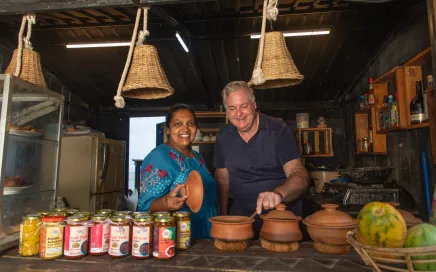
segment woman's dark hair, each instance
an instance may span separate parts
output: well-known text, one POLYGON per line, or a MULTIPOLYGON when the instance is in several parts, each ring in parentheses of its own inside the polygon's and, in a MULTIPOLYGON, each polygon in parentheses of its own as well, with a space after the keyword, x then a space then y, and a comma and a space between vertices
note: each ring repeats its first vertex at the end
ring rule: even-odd
POLYGON ((197 123, 197 119, 194 110, 189 106, 185 104, 178 104, 171 106, 166 116, 166 119, 165 124, 168 129, 174 114, 175 113, 181 110, 187 110, 191 112, 194 117, 194 121, 196 125, 197 123))

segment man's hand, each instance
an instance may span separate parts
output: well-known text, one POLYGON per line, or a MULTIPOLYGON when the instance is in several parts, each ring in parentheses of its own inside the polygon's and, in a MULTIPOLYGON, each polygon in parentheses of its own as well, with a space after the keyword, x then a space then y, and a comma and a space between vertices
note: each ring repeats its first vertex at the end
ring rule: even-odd
POLYGON ((276 205, 281 203, 283 199, 282 198, 279 194, 272 192, 264 192, 259 194, 257 201, 257 205, 256 210, 257 214, 261 214, 262 210, 262 208, 266 210, 273 209, 276 205))
POLYGON ((164 197, 164 201, 168 208, 168 210, 178 210, 182 207, 186 200, 188 196, 178 197, 177 196, 178 191, 185 185, 180 184, 176 184, 178 185, 170 192, 166 195, 164 197))

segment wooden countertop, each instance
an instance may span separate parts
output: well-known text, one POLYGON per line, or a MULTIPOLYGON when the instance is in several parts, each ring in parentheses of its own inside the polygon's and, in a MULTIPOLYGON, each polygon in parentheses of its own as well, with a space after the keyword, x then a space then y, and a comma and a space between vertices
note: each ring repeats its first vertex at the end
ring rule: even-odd
POLYGON ((349 272, 371 271, 354 251, 343 255, 331 255, 320 253, 311 247, 311 243, 305 242, 301 243, 299 251, 287 253, 276 253, 267 251, 261 247, 259 241, 253 241, 248 249, 238 253, 217 251, 213 245, 213 240, 198 240, 189 250, 178 252, 174 258, 168 261, 161 261, 153 259, 145 260, 136 260, 130 257, 122 259, 113 259, 108 256, 90 256, 77 260, 58 259, 51 261, 44 261, 36 257, 19 257, 17 249, 13 249, 3 254, 0 259, 0 266, 2 271, 14 272, 33 271, 61 271, 68 272, 101 271, 107 272, 120 271, 138 272, 149 271, 245 271, 283 271, 320 272, 324 271, 349 272))

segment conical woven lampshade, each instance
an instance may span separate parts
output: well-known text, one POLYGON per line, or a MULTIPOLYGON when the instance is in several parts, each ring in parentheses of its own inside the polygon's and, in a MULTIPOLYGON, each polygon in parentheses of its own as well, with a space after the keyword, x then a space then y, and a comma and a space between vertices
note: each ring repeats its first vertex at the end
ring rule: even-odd
POLYGON ((170 85, 160 63, 157 49, 151 45, 140 45, 135 47, 132 61, 126 81, 122 89, 122 95, 126 97, 140 99, 153 99, 164 98, 173 94, 174 90, 170 85))
MULTIPOLYGON (((265 40, 263 58, 261 68, 264 74, 265 82, 259 85, 255 85, 250 81, 252 89, 264 89, 286 87, 296 85, 302 82, 304 78, 304 76, 300 74, 288 50, 283 34, 280 32, 265 32, 265 40)), ((257 63, 259 55, 258 55, 255 63, 257 63)))
MULTIPOLYGON (((22 62, 19 77, 36 85, 38 85, 46 88, 46 83, 42 71, 40 60, 40 55, 36 52, 30 49, 22 48, 22 62)), ((15 49, 10 63, 5 72, 6 73, 14 75, 15 74, 17 65, 18 49, 15 49)))

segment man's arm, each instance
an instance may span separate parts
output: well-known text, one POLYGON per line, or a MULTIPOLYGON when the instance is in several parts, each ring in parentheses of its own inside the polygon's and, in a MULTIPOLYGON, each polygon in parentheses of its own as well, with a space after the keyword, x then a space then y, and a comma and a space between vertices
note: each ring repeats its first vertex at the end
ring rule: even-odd
POLYGON ((217 191, 218 209, 219 215, 227 215, 228 206, 229 190, 229 174, 227 169, 225 168, 217 168, 215 172, 215 179, 217 183, 217 191))
POLYGON ((283 167, 286 177, 287 177, 283 185, 279 186, 273 191, 278 194, 282 197, 282 202, 291 202, 295 200, 300 197, 309 185, 309 177, 307 171, 302 162, 300 158, 289 161, 283 165, 283 167))

